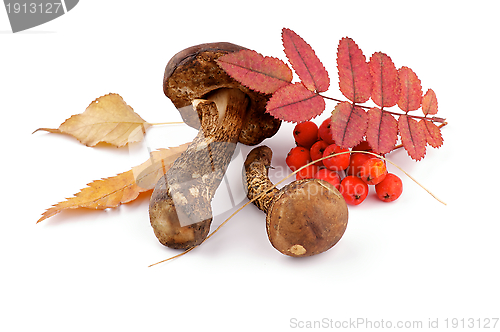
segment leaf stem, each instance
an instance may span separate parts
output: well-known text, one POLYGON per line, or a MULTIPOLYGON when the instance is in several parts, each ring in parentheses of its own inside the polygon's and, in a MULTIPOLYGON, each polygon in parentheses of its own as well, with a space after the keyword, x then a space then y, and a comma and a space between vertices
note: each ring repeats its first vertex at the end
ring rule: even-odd
MULTIPOLYGON (((438 117, 426 117, 413 115, 409 114, 405 114, 389 111, 386 110, 382 108, 382 112, 384 112, 397 116, 406 115, 411 118, 416 119, 423 119, 444 124, 447 124, 446 119, 438 117)), ((327 96, 318 93, 318 95, 325 99, 326 99, 338 102, 343 102, 345 101, 341 100, 327 96)), ((356 106, 367 109, 371 109, 373 107, 362 105, 356 104, 356 106)))
MULTIPOLYGON (((395 146, 389 153, 390 153, 398 149, 403 147, 403 144, 399 144, 395 146)), ((440 129, 447 125, 449 123, 445 122, 441 124, 437 127, 440 129)))
POLYGON ((159 125, 170 125, 181 124, 185 124, 185 122, 166 122, 154 123, 150 123, 148 122, 147 124, 152 126, 159 125))
POLYGON ((434 117, 428 118, 430 117, 412 115, 407 113, 405 114, 398 113, 385 110, 381 110, 386 113, 398 116, 402 115, 406 115, 411 118, 416 119, 421 119, 430 120, 434 122, 438 122, 443 124, 447 124, 446 119, 438 117, 434 117))
POLYGON ((325 96, 323 95, 318 93, 318 95, 325 99, 326 99, 338 102, 343 102, 343 100, 336 99, 331 97, 325 96))

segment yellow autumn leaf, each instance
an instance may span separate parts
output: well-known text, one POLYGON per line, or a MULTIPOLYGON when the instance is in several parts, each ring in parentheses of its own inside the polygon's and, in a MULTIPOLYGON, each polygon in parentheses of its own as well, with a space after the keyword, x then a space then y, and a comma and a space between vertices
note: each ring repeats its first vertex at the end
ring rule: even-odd
POLYGON ((129 143, 141 141, 146 131, 151 125, 140 117, 123 99, 120 95, 111 93, 98 98, 91 103, 83 113, 72 116, 63 123, 57 129, 43 128, 39 128, 35 132, 41 130, 53 133, 62 133, 72 135, 82 143, 88 146, 94 146, 101 142, 108 143, 120 147, 129 143))
POLYGON ((152 190, 161 176, 163 176, 173 163, 187 148, 189 143, 179 146, 166 149, 160 149, 151 153, 150 159, 126 172, 114 176, 91 182, 88 186, 70 198, 53 206, 43 213, 41 218, 36 222, 38 223, 66 209, 86 208, 91 209, 103 209, 116 207, 121 204, 130 202, 136 199, 141 192, 152 190))

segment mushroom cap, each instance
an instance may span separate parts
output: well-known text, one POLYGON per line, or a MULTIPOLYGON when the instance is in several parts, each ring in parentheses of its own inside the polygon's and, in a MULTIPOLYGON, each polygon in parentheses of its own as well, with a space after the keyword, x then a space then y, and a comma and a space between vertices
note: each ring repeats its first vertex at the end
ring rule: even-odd
POLYGON ((271 243, 277 250, 286 255, 294 257, 303 257, 318 254, 327 250, 334 246, 343 235, 347 226, 348 216, 348 210, 345 200, 337 189, 327 181, 316 179, 303 179, 289 184, 282 189, 269 208, 266 219, 268 236, 271 243))
POLYGON ((221 42, 203 44, 190 47, 174 55, 167 65, 164 73, 163 86, 164 93, 173 103, 180 113, 185 123, 194 128, 199 129, 201 114, 194 110, 192 100, 203 98, 212 91, 222 88, 236 88, 248 95, 250 101, 239 138, 239 142, 248 145, 255 145, 272 136, 278 131, 281 121, 264 112, 270 96, 253 91, 243 86, 226 74, 224 70, 218 66, 216 60, 223 55, 245 49, 246 48, 230 43, 221 42))

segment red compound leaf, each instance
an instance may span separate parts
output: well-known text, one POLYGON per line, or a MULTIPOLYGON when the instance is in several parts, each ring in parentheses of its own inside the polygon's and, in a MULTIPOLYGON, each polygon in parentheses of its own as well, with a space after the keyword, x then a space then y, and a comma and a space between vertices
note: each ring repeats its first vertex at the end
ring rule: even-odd
POLYGON ((372 89, 372 79, 369 66, 363 53, 355 42, 351 38, 343 37, 339 43, 337 57, 337 64, 339 75, 339 84, 340 90, 345 97, 355 103, 361 103, 365 102, 370 98, 372 89))
POLYGON ((322 97, 307 89, 302 83, 299 82, 294 84, 288 85, 276 91, 266 105, 266 111, 276 118, 286 121, 293 122, 301 122, 309 120, 321 114, 325 108, 325 102, 322 97))
POLYGON ((271 57, 266 57, 252 50, 242 50, 238 52, 230 53, 220 57, 217 61, 219 65, 227 74, 245 86, 253 90, 266 94, 273 93, 280 88, 287 85, 292 81, 293 75, 291 69, 282 60, 271 57))
POLYGON ((428 89, 428 90, 422 99, 422 110, 425 116, 426 115, 433 115, 437 114, 438 110, 438 105, 437 98, 435 93, 432 89, 428 89))
POLYGON ((282 39, 285 53, 294 70, 306 88, 312 91, 323 92, 328 90, 330 82, 328 73, 310 45, 306 43, 303 39, 292 30, 284 28, 282 31, 282 39))
POLYGON ((391 115, 375 107, 368 111, 368 125, 366 133, 366 139, 374 152, 380 154, 390 153, 395 146, 398 136, 398 124, 395 118, 391 115))
POLYGON ((400 85, 398 76, 398 72, 390 57, 383 53, 377 52, 372 55, 369 62, 370 69, 373 80, 373 85, 371 97, 375 104, 381 107, 391 107, 397 104, 400 94, 400 85))
POLYGON ((444 140, 443 140, 440 128, 431 121, 429 120, 422 120, 418 123, 422 128, 425 134, 426 140, 428 144, 435 148, 438 148, 442 146, 444 140))
POLYGON ((422 126, 416 120, 411 118, 406 115, 400 115, 398 122, 398 128, 400 133, 403 146, 408 153, 411 158, 418 161, 424 157, 426 152, 426 144, 427 144, 425 132, 422 126))
POLYGON ((332 119, 331 129, 333 138, 337 145, 338 145, 342 148, 350 148, 361 142, 365 134, 367 127, 367 123, 368 117, 366 112, 360 107, 347 102, 342 102, 337 105, 332 113, 331 119, 332 119))
POLYGON ((400 98, 397 103, 400 109, 406 112, 413 111, 419 109, 421 104, 422 98, 422 93, 421 82, 416 75, 409 67, 403 67, 398 70, 399 75, 399 79, 401 87, 401 91, 400 98))

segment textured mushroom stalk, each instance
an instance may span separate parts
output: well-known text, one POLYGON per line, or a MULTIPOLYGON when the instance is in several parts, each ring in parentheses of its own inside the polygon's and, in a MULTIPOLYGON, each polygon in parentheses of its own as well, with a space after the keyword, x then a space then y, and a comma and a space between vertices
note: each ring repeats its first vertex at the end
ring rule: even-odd
POLYGON ((317 179, 306 179, 292 182, 280 190, 274 188, 270 190, 273 185, 268 176, 268 170, 271 164, 272 150, 266 146, 262 146, 252 150, 248 155, 244 165, 245 169, 244 180, 248 188, 247 197, 251 200, 268 190, 266 194, 254 201, 254 204, 266 213, 266 224, 268 237, 272 245, 283 254, 294 257, 303 257, 318 254, 328 250, 336 244, 343 235, 347 226, 348 216, 348 210, 344 199, 338 190, 328 182, 317 179))
POLYGON ((212 219, 211 202, 216 190, 223 178, 228 165, 234 152, 239 136, 248 104, 248 99, 244 93, 237 89, 218 89, 204 100, 194 100, 193 105, 202 116, 200 131, 188 148, 173 164, 167 172, 156 185, 150 203, 150 221, 156 235, 161 243, 172 248, 181 249, 187 249, 199 244, 205 239, 209 232, 212 219))
POLYGON ((272 188, 274 184, 270 180, 268 177, 268 171, 271 166, 272 154, 272 150, 266 146, 263 146, 252 149, 248 154, 244 164, 245 170, 245 182, 247 190, 247 196, 250 200, 260 195, 266 191, 268 192, 252 202, 261 210, 266 213, 268 212, 269 206, 275 197, 279 192, 277 188, 272 188))

